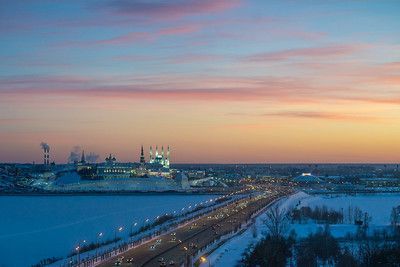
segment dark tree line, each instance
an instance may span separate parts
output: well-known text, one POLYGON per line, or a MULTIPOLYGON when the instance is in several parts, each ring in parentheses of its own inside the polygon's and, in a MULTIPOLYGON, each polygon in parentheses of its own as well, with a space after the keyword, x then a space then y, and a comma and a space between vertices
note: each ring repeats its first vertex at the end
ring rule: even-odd
POLYGON ((298 242, 296 246, 297 262, 298 267, 319 266, 321 262, 331 265, 336 261, 340 253, 340 247, 338 241, 331 235, 328 224, 324 229, 311 234, 306 238, 298 242))
MULTIPOLYGON (((400 207, 393 208, 391 218, 391 229, 387 230, 375 231, 373 235, 368 235, 368 230, 370 218, 367 213, 362 213, 360 209, 352 207, 351 218, 358 227, 355 234, 347 235, 345 239, 340 239, 342 245, 340 245, 339 240, 332 236, 330 230, 329 223, 326 223, 324 229, 320 228, 317 232, 309 234, 306 238, 296 239, 296 235, 293 231, 287 236, 288 222, 288 216, 286 211, 281 210, 277 207, 273 207, 267 213, 266 225, 269 231, 268 235, 246 253, 245 253, 240 266, 257 266, 261 267, 274 266, 290 266, 307 267, 328 266, 351 267, 364 267, 387 266, 400 267, 400 207), (351 243, 354 247, 351 251, 345 244, 351 243)), ((319 208, 315 210, 307 208, 305 209, 296 209, 304 212, 299 215, 307 214, 311 219, 313 215, 320 220, 333 217, 334 212, 331 213, 327 208, 319 208)), ((339 217, 333 220, 340 220, 340 215, 339 217)), ((327 222, 333 222, 330 218, 327 222)))
POLYGON ((298 223, 302 223, 307 222, 308 219, 314 220, 319 223, 328 224, 334 224, 343 223, 344 215, 343 217, 343 212, 336 211, 332 209, 329 209, 325 206, 320 207, 318 206, 314 208, 313 209, 307 206, 308 207, 302 207, 298 209, 294 209, 292 212, 291 216, 293 221, 297 221, 298 223))
POLYGON ((266 238, 262 239, 254 248, 251 252, 245 253, 243 261, 243 265, 251 267, 256 266, 264 267, 271 266, 282 267, 286 266, 287 259, 292 256, 292 248, 295 242, 295 238, 291 236, 288 238, 281 236, 277 236, 267 235, 266 238))

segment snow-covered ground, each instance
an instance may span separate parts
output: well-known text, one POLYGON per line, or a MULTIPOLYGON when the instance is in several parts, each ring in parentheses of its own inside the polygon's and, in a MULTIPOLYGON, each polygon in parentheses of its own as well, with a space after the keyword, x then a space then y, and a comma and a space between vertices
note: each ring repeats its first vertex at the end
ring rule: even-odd
POLYGON ((370 194, 346 195, 317 195, 306 198, 301 201, 301 206, 308 206, 312 207, 325 205, 329 208, 332 208, 338 211, 342 208, 345 210, 350 206, 359 208, 363 211, 368 213, 372 218, 371 224, 382 225, 386 225, 390 224, 390 217, 391 209, 395 206, 400 205, 400 194, 396 193, 380 193, 376 194, 370 194))
MULTIPOLYGON (((289 210, 300 202, 300 206, 308 206, 312 207, 325 205, 336 210, 346 209, 350 206, 357 207, 372 216, 372 220, 370 226, 371 229, 377 229, 387 226, 390 222, 390 214, 392 207, 400 205, 400 194, 370 194, 349 196, 345 195, 309 195, 303 192, 299 192, 287 198, 282 199, 276 203, 282 209, 289 210)), ((212 266, 235 266, 237 262, 241 260, 243 254, 249 247, 254 245, 264 236, 267 231, 265 224, 263 222, 265 219, 265 212, 256 218, 255 224, 257 231, 257 236, 253 237, 253 230, 251 226, 241 234, 234 237, 225 243, 208 256, 212 266)), ((310 233, 315 231, 322 226, 314 223, 306 224, 293 224, 289 227, 295 230, 298 237, 305 237, 310 233)), ((338 225, 331 225, 330 229, 333 235, 337 237, 345 236, 349 232, 356 232, 356 226, 349 224, 342 224, 338 225)), ((208 263, 203 263, 201 267, 208 267, 208 263)))
POLYGON ((71 252, 76 245, 84 240, 95 242, 98 233, 102 232, 104 240, 113 238, 118 227, 123 226, 124 230, 117 234, 121 237, 129 235, 130 227, 134 222, 138 223, 137 227, 143 224, 146 219, 154 220, 156 216, 180 211, 183 207, 187 208, 211 198, 211 195, 146 194, 146 195, 104 196, 34 196, 30 197, 20 196, 0 196, 0 266, 29 266, 44 258, 56 256, 65 256, 71 252))
MULTIPOLYGON (((221 246, 214 251, 207 257, 210 262, 210 266, 235 266, 237 262, 242 259, 242 255, 249 247, 254 245, 263 238, 267 230, 264 221, 266 218, 265 212, 255 218, 255 223, 243 232, 243 233, 232 238, 226 242, 221 246), (254 232, 253 227, 255 226, 256 232, 256 236, 253 235, 254 232)), ((283 198, 275 204, 283 208, 288 208, 295 205, 299 200, 309 196, 306 194, 301 192, 291 196, 288 198, 283 198)), ((200 264, 201 267, 208 267, 208 262, 200 264)))
MULTIPOLYGON (((346 212, 349 207, 355 208, 356 207, 367 213, 371 216, 371 221, 369 225, 369 232, 371 233, 375 230, 381 230, 389 225, 390 225, 390 215, 393 207, 400 205, 400 194, 396 193, 381 193, 377 194, 369 194, 347 195, 340 194, 338 195, 311 195, 302 199, 299 207, 306 206, 312 207, 321 206, 326 206, 330 209, 333 209, 337 211, 343 210, 346 218, 346 212)), ((348 233, 356 233, 357 228, 354 224, 346 222, 343 224, 334 224, 330 225, 330 229, 333 236, 338 237, 344 237, 348 233)), ((304 237, 311 233, 316 231, 316 229, 324 226, 313 223, 308 223, 306 224, 292 224, 291 228, 295 230, 298 237, 304 237)))

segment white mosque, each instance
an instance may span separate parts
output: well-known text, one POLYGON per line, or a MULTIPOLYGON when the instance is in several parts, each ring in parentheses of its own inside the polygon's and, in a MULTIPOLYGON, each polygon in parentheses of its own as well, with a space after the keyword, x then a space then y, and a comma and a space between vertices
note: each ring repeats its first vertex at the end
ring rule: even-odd
POLYGON ((164 146, 161 147, 161 151, 159 154, 158 147, 159 146, 156 146, 155 153, 154 155, 153 152, 152 146, 150 146, 149 154, 149 163, 152 164, 159 164, 163 166, 165 168, 169 168, 170 164, 170 148, 168 145, 166 155, 164 155, 164 146))

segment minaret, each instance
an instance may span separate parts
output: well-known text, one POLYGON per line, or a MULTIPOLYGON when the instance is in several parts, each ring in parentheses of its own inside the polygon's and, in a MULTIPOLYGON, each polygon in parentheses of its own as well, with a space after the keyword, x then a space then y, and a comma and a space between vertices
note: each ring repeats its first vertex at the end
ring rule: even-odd
POLYGON ((170 147, 168 144, 167 151, 167 155, 166 164, 169 169, 170 161, 170 147))
POLYGON ((164 148, 162 145, 161 152, 161 165, 165 166, 164 165, 165 163, 164 154, 164 148))
POLYGON ((86 163, 85 157, 84 150, 82 150, 81 161, 79 162, 83 164, 86 163))
POLYGON ((158 156, 158 146, 156 144, 156 147, 155 158, 159 157, 158 156))
POLYGON ((145 163, 145 159, 143 145, 141 146, 141 150, 140 163, 143 164, 145 163))
POLYGON ((153 153, 152 146, 150 146, 149 157, 149 162, 152 163, 153 163, 153 153))

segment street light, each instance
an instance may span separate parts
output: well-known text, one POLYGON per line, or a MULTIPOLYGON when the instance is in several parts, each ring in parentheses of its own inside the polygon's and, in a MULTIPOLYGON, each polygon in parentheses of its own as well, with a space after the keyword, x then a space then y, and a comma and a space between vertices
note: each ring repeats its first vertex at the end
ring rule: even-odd
POLYGON ((210 260, 206 260, 208 259, 204 256, 201 256, 200 259, 201 263, 205 263, 208 262, 208 266, 210 267, 211 265, 210 264, 210 260))
POLYGON ((80 259, 80 254, 79 256, 80 250, 80 245, 78 245, 75 249, 77 253, 77 259, 78 265, 79 267, 80 259))
POLYGON ((98 256, 98 251, 100 244, 99 240, 103 235, 103 234, 101 231, 97 236, 97 240, 96 255, 96 259, 98 256))
POLYGON ((131 241, 132 243, 133 233, 133 227, 134 227, 138 224, 136 222, 132 224, 131 227, 130 233, 131 241))
POLYGON ((120 232, 124 229, 123 228, 122 226, 118 228, 115 230, 115 236, 114 240, 117 241, 117 231, 120 232))
POLYGON ((77 258, 78 264, 79 266, 80 258, 80 252, 82 249, 81 242, 84 244, 86 243, 86 240, 81 240, 83 241, 79 241, 78 245, 75 247, 75 250, 77 254, 77 258))

